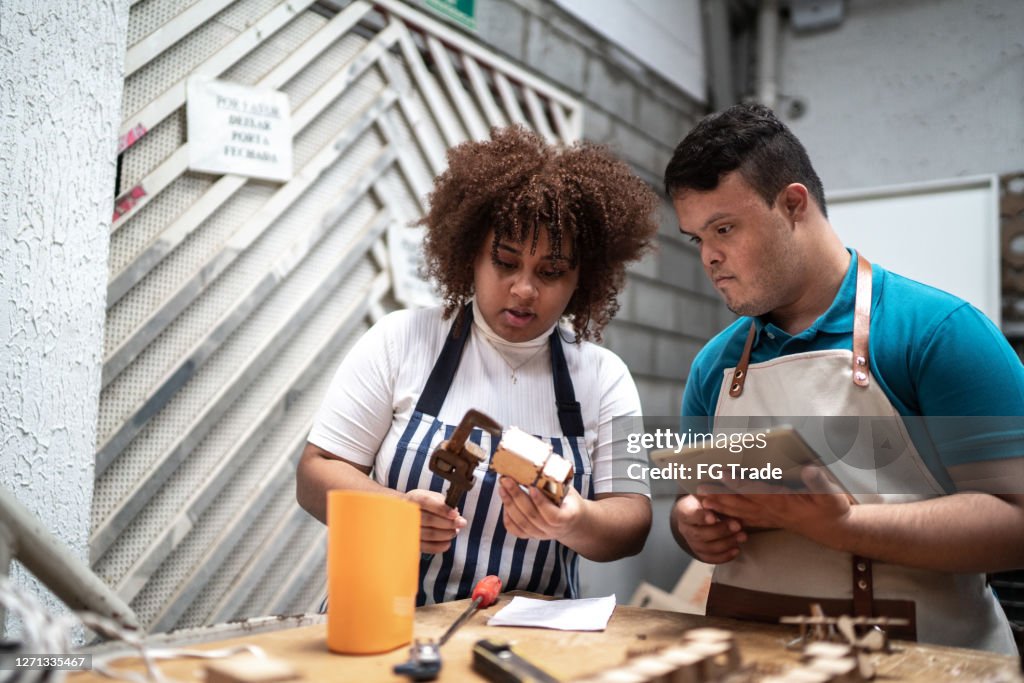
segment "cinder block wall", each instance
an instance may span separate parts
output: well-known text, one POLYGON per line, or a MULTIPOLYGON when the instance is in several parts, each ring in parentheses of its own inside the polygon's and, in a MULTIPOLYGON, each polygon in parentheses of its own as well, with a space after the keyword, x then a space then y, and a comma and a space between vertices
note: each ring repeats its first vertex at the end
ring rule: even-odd
MULTIPOLYGON (((585 101, 584 138, 608 145, 661 194, 662 174, 675 146, 703 114, 705 105, 670 83, 556 5, 545 0, 488 0, 476 3, 477 39, 503 54, 553 81, 585 101)), ((675 416, 679 411, 683 387, 695 354, 710 337, 733 319, 704 275, 696 250, 680 234, 668 200, 662 206, 658 252, 632 269, 627 287, 620 297, 621 311, 606 331, 604 344, 624 358, 639 387, 645 414, 652 416, 675 416)), ((582 570, 583 591, 588 595, 617 594, 619 601, 627 601, 641 579, 670 590, 689 560, 669 535, 668 514, 676 493, 672 482, 662 482, 654 490, 654 526, 642 555, 609 564, 584 563, 582 570)))

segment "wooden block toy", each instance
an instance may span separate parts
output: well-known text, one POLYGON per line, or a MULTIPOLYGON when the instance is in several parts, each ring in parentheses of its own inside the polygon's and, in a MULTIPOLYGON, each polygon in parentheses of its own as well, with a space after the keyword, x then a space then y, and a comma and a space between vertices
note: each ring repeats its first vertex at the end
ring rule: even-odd
POLYGON ((834 659, 850 658, 853 654, 853 649, 849 644, 820 641, 808 644, 802 651, 801 658, 806 661, 812 660, 817 658, 834 659))
POLYGON ((211 662, 205 667, 206 675, 206 683, 276 683, 297 680, 301 678, 297 671, 288 663, 282 660, 248 655, 241 655, 219 661, 211 662))
POLYGON ((515 427, 509 427, 503 432, 501 441, 491 460, 491 469, 500 474, 511 478, 523 486, 535 486, 554 502, 560 505, 572 483, 574 469, 571 462, 554 453, 551 445, 515 427))
POLYGON ((708 683, 725 680, 738 680, 737 676, 749 674, 741 669, 738 649, 733 632, 715 628, 698 628, 686 632, 680 644, 652 654, 645 652, 628 660, 622 665, 599 675, 586 678, 586 683, 620 681, 619 674, 630 674, 620 679, 624 681, 641 680, 647 683, 708 683))
POLYGON ((634 672, 625 668, 616 668, 602 673, 598 676, 592 679, 596 683, 651 683, 652 680, 640 673, 634 672))
POLYGON ((703 657, 702 670, 704 679, 708 680, 721 677, 735 670, 738 665, 738 658, 733 655, 733 649, 728 643, 720 642, 689 642, 685 646, 689 651, 703 657))
POLYGON ((645 656, 627 661, 626 669, 640 674, 646 676, 646 680, 652 683, 673 683, 674 680, 673 675, 677 667, 661 658, 654 656, 645 656))
POLYGON ((701 654, 682 646, 676 646, 663 651, 658 658, 674 667, 672 683, 703 683, 706 679, 704 675, 704 667, 705 657, 701 654))
POLYGON ((805 668, 829 674, 831 683, 861 683, 865 680, 861 675, 857 661, 851 657, 834 658, 822 658, 814 659, 807 663, 805 668))
POLYGON ((712 645, 725 647, 725 663, 727 670, 732 671, 739 669, 742 662, 733 632, 722 629, 706 627, 687 630, 684 634, 684 638, 687 643, 712 645))
POLYGON ((800 668, 790 670, 783 673, 767 677, 761 679, 762 683, 831 683, 831 676, 827 673, 800 668))

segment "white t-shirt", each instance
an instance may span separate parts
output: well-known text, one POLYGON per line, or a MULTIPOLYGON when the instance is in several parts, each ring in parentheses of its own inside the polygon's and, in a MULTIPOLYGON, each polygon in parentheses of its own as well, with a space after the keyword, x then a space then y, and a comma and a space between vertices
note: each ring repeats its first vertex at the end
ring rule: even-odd
MULTIPOLYGON (((441 318, 441 308, 396 311, 382 319, 358 341, 339 367, 320 408, 308 440, 316 446, 352 462, 373 467, 376 482, 386 485, 385 473, 453 322, 441 318)), ((508 343, 487 327, 474 302, 474 321, 458 369, 438 418, 446 424, 457 424, 468 409, 477 408, 505 427, 516 426, 534 435, 560 435, 548 345, 550 331, 529 342, 508 343)), ((641 405, 635 384, 622 360, 611 351, 588 342, 562 344, 585 428, 584 441, 591 460, 594 492, 650 493, 647 483, 627 477, 628 462, 647 464, 643 456, 626 455, 623 421, 617 421, 614 437, 612 419, 616 417, 641 416, 641 405), (618 440, 613 469, 613 438, 618 440)), ((563 328, 562 339, 573 339, 572 331, 563 328)))

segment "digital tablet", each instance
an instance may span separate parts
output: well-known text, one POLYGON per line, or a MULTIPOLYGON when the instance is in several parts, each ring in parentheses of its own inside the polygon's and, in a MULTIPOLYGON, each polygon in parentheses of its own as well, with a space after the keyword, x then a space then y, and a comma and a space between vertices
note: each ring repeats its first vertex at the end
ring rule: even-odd
POLYGON ((795 429, 787 425, 758 430, 699 435, 688 444, 678 449, 660 449, 649 452, 652 465, 651 478, 677 480, 684 492, 694 492, 699 484, 718 483, 724 480, 763 482, 795 489, 804 487, 800 472, 805 465, 824 465, 820 458, 795 429))

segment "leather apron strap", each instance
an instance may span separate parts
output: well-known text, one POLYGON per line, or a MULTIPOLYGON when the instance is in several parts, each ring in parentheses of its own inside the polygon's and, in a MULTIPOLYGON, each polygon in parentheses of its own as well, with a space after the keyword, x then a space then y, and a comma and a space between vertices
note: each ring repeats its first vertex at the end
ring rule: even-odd
MULTIPOLYGON (((852 347, 853 357, 852 379, 854 384, 860 387, 868 387, 870 378, 869 351, 870 316, 872 293, 872 274, 870 262, 858 252, 852 347)), ((853 555, 852 560, 853 615, 859 617, 872 617, 874 601, 873 595, 872 564, 871 559, 853 555)), ((743 393, 753 344, 757 332, 756 323, 752 320, 741 356, 734 371, 729 393, 730 397, 737 398, 743 393)))
POLYGON ((733 374, 733 380, 730 388, 729 393, 732 398, 738 398, 742 393, 746 379, 752 346, 756 335, 756 325, 752 320, 747 336, 742 354, 733 374))
MULTIPOLYGON (((853 338, 853 381, 857 386, 868 387, 870 376, 869 353, 870 314, 872 291, 872 275, 870 262, 858 252, 853 338)), ((738 398, 743 392, 753 344, 757 331, 756 323, 752 320, 741 356, 735 368, 729 394, 733 398, 738 398)))
POLYGON ((853 585, 852 589, 853 601, 853 616, 870 618, 874 616, 874 601, 872 571, 872 561, 868 558, 852 555, 852 571, 853 585))
MULTIPOLYGON (((867 387, 869 383, 869 347, 870 315, 872 292, 872 273, 870 264, 858 251, 857 276, 854 312, 853 347, 853 365, 852 372, 853 382, 859 387, 867 387)), ((874 617, 874 601, 871 559, 854 555, 852 559, 852 588, 854 617, 874 617)))
POLYGON ((853 382, 859 387, 868 387, 870 374, 869 367, 869 346, 870 312, 872 296, 872 277, 871 264, 858 252, 857 277, 854 316, 853 343, 853 382))

